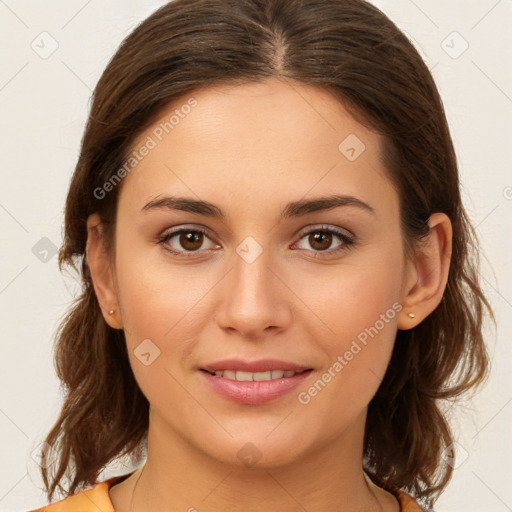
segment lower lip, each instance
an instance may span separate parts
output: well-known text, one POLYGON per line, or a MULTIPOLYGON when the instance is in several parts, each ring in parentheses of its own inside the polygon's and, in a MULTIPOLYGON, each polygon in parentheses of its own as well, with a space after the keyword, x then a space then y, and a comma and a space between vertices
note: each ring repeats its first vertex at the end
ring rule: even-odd
POLYGON ((256 405, 263 404, 277 399, 289 393, 295 389, 306 379, 310 376, 313 370, 308 370, 294 375, 290 377, 286 377, 264 381, 239 381, 215 376, 201 369, 200 373, 202 373, 208 384, 220 395, 237 403, 256 405))

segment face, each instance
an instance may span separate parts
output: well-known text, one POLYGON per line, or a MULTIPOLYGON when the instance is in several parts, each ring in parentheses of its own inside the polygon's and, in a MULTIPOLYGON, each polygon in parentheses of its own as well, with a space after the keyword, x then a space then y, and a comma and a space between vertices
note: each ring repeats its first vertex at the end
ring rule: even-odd
POLYGON ((218 86, 202 89, 173 103, 150 128, 140 135, 132 149, 146 154, 122 180, 117 215, 114 269, 115 288, 132 367, 139 386, 151 404, 151 427, 168 438, 177 438, 217 460, 239 463, 245 449, 261 455, 261 464, 283 465, 327 447, 344 438, 361 439, 367 406, 382 380, 393 348, 408 270, 400 227, 398 197, 381 162, 381 138, 354 120, 334 96, 313 86, 270 80, 241 86, 218 86), (321 199, 346 196, 327 209, 321 199), (232 369, 221 376, 206 371, 232 369), (294 376, 278 372, 295 367, 294 376), (191 205, 191 201, 207 202, 209 206, 191 205), (235 374, 236 368, 254 372, 235 374), (256 379, 251 383, 234 379, 256 379))

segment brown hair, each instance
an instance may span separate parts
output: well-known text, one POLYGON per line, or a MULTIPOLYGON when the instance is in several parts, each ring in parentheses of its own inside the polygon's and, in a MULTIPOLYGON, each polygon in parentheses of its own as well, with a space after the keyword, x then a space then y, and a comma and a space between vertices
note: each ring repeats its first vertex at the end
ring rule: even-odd
POLYGON ((80 271, 83 289, 57 330, 55 356, 57 373, 66 390, 61 414, 45 439, 56 458, 52 477, 42 454, 42 473, 49 501, 65 475, 70 481, 68 495, 95 483, 100 472, 112 461, 123 456, 140 458, 147 437, 149 404, 136 382, 130 366, 123 331, 109 328, 101 314, 85 259, 87 217, 97 211, 106 226, 107 241, 113 241, 119 185, 101 199, 96 192, 121 168, 137 136, 147 128, 171 101, 211 84, 240 84, 275 77, 315 85, 333 93, 357 118, 386 139, 384 161, 400 198, 401 224, 408 253, 428 231, 428 217, 435 212, 446 212, 453 225, 453 245, 447 286, 440 305, 414 329, 398 331, 390 365, 379 389, 369 405, 364 447, 366 471, 384 488, 400 487, 431 506, 451 477, 452 467, 443 460, 442 450, 453 442, 450 428, 439 406, 439 399, 450 400, 482 382, 487 374, 488 358, 482 335, 485 308, 495 318, 478 282, 478 241, 461 202, 456 158, 441 100, 430 72, 411 42, 380 10, 362 0, 176 0, 161 7, 126 38, 106 68, 95 89, 89 117, 67 199, 65 213, 65 239, 59 254, 59 266, 66 264, 80 271))

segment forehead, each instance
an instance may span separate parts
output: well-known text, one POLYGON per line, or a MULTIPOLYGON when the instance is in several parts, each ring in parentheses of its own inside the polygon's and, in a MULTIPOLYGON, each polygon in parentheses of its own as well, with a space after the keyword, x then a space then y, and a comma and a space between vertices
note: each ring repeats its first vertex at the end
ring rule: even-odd
POLYGON ((350 133, 356 134, 368 145, 378 144, 379 138, 374 132, 358 123, 349 113, 340 100, 323 88, 290 80, 268 79, 240 85, 219 84, 201 88, 175 99, 163 110, 152 126, 139 135, 134 144, 139 145, 151 134, 160 142, 164 139, 186 139, 191 144, 211 141, 223 142, 223 149, 243 147, 247 143, 267 142, 266 137, 270 138, 277 153, 295 149, 300 156, 306 138, 312 146, 320 144, 337 149, 339 138, 350 133), (227 140, 235 132, 237 137, 227 140), (276 140, 274 134, 280 135, 276 140), (283 148, 283 143, 289 144, 283 148))
POLYGON ((270 201, 274 198, 280 200, 289 192, 295 199, 308 193, 336 192, 357 195, 364 200, 383 193, 390 185, 380 158, 382 140, 378 135, 356 121, 339 100, 323 89, 301 83, 272 79, 267 81, 237 85, 216 85, 198 89, 175 100, 162 111, 156 121, 138 137, 133 146, 134 152, 145 145, 151 147, 124 180, 123 193, 142 206, 160 194, 172 191, 193 196, 209 198, 213 195, 225 201, 231 198, 270 201))

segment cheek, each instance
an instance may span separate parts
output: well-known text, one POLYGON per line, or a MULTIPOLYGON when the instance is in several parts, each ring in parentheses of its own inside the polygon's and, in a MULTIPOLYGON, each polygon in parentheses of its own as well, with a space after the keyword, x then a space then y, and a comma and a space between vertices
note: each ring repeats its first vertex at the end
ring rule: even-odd
POLYGON ((138 247, 139 242, 127 238, 118 237, 116 271, 125 334, 130 355, 136 369, 139 363, 134 358, 142 341, 149 339, 161 352, 161 357, 154 361, 160 364, 165 360, 173 365, 178 365, 185 361, 192 350, 197 336, 198 329, 210 316, 206 310, 207 302, 205 298, 218 280, 218 276, 213 269, 203 269, 200 273, 191 265, 171 265, 158 248, 138 247), (128 246, 130 251, 125 251, 128 246))
POLYGON ((135 378, 141 390, 154 407, 166 409, 170 397, 182 397, 183 391, 178 382, 182 380, 175 370, 189 357, 194 345, 194 316, 203 315, 200 298, 206 293, 189 277, 187 280, 181 271, 175 269, 171 272, 170 267, 161 268, 133 255, 132 257, 118 260, 117 271, 124 330, 130 362, 135 378))
POLYGON ((340 415, 339 420, 356 415, 371 399, 378 388, 387 368, 396 337, 398 315, 402 308, 401 299, 402 260, 395 250, 380 250, 376 255, 366 254, 364 262, 339 268, 334 272, 315 278, 303 276, 300 293, 329 330, 323 329, 326 334, 319 340, 319 346, 326 355, 324 366, 320 372, 319 379, 313 389, 306 390, 307 396, 303 396, 304 401, 316 401, 317 405, 331 403, 333 416, 340 415), (343 403, 342 411, 335 407, 343 403))
POLYGON ((392 352, 396 335, 396 316, 401 307, 399 301, 391 302, 388 294, 374 294, 372 300, 355 299, 337 308, 331 307, 330 316, 326 318, 335 332, 322 340, 323 346, 317 348, 322 348, 325 355, 325 363, 309 386, 301 390, 297 396, 300 415, 305 421, 315 417, 313 428, 318 428, 318 434, 326 441, 334 439, 346 428, 362 415, 378 389, 385 374, 392 352))
POLYGON ((321 331, 330 334, 324 337, 328 344, 326 348, 330 351, 341 349, 349 341, 356 338, 367 329, 377 324, 378 330, 383 332, 383 338, 390 337, 388 333, 396 324, 396 310, 400 308, 402 281, 402 260, 395 250, 381 246, 376 250, 362 253, 339 265, 320 268, 304 267, 300 274, 300 278, 295 281, 294 291, 309 307, 325 328, 321 331))
POLYGON ((186 286, 179 268, 167 265, 160 249, 157 244, 146 240, 139 234, 131 233, 126 224, 118 226, 118 236, 116 242, 116 275, 125 331, 138 336, 160 338, 186 311, 188 303, 194 298, 194 281, 189 281, 190 286, 186 286))

